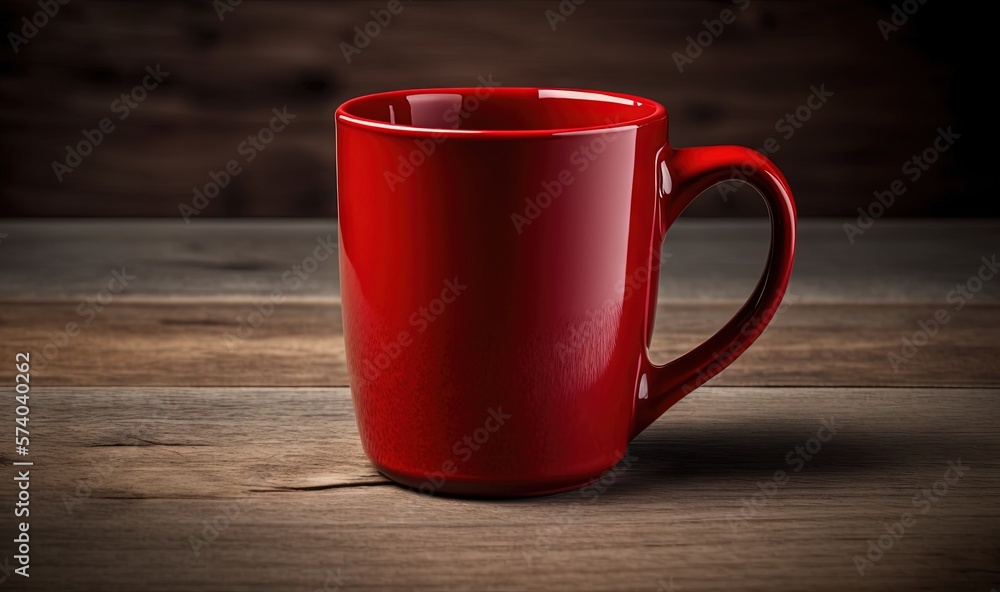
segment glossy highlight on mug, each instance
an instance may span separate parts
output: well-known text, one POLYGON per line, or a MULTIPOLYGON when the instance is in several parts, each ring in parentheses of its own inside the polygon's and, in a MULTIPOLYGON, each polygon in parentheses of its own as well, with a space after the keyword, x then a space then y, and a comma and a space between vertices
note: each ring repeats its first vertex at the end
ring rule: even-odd
POLYGON ((596 479, 618 462, 629 441, 674 403, 728 365, 760 335, 781 300, 790 273, 795 236, 795 210, 788 184, 774 165, 758 152, 734 146, 676 149, 667 144, 667 111, 655 101, 624 94, 570 89, 492 88, 486 97, 483 87, 391 91, 351 100, 336 113, 341 279, 347 360, 360 435, 366 454, 382 473, 403 485, 429 493, 491 497, 541 495, 580 487, 596 479), (772 225, 772 243, 766 271, 746 304, 716 335, 690 352, 663 366, 651 363, 647 354, 656 307, 657 280, 633 281, 658 270, 660 246, 668 228, 699 193, 729 177, 731 167, 750 163, 748 179, 767 202, 772 225), (467 287, 418 332, 410 321, 456 277, 467 287), (491 408, 509 417, 469 454, 456 455, 456 442, 480 429, 491 408), (402 169, 409 173, 401 182, 387 182, 402 169))

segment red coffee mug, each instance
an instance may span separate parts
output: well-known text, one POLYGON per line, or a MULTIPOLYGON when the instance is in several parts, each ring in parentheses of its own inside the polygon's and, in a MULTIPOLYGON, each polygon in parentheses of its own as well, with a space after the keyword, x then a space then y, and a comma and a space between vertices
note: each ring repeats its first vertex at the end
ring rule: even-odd
POLYGON ((622 94, 578 90, 480 87, 392 91, 353 99, 336 110, 341 288, 348 369, 363 449, 380 472, 396 482, 424 492, 493 497, 542 495, 578 488, 595 480, 621 460, 629 441, 677 401, 726 367, 760 335, 781 301, 792 267, 795 238, 795 207, 787 181, 771 161, 753 150, 731 146, 675 149, 668 144, 666 109, 652 100, 622 94), (667 229, 701 191, 732 178, 734 169, 764 197, 771 219, 771 246, 764 273, 745 306, 708 341, 666 365, 651 364, 648 354, 657 299, 659 249, 667 229))

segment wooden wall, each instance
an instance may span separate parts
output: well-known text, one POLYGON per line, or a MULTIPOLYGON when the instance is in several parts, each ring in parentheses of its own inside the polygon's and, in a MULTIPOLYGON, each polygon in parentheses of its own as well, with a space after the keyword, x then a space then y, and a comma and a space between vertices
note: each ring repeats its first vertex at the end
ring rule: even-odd
MULTIPOLYGON (((956 70, 952 58, 935 54, 924 41, 940 33, 932 4, 926 5, 886 41, 875 23, 891 14, 890 6, 855 2, 748 2, 676 2, 648 0, 588 0, 552 31, 544 11, 558 10, 559 1, 409 1, 369 46, 347 63, 339 46, 388 2, 271 2, 246 0, 221 20, 210 2, 95 2, 72 0, 15 53, 9 45, 0 52, 0 216, 178 216, 178 206, 237 154, 237 145, 268 122, 273 108, 285 106, 298 117, 203 211, 202 216, 332 216, 336 214, 333 111, 341 101, 359 94, 396 88, 476 84, 477 76, 491 74, 504 85, 545 85, 605 89, 645 95, 666 104, 671 114, 671 140, 677 146, 733 142, 759 148, 770 135, 780 138, 780 151, 773 155, 795 188, 802 216, 852 215, 897 178, 904 160, 930 145, 939 126, 966 123, 954 97, 956 70), (106 116, 117 126, 77 168, 57 182, 51 163, 65 160, 65 145, 82 141, 81 130, 94 128, 106 116), (727 7, 737 18, 681 74, 673 56, 727 7), (775 122, 804 102, 813 86, 824 85, 836 94, 786 141, 775 132, 775 122), (158 65, 170 75, 122 121, 111 103, 142 80, 145 67, 158 65)), ((964 138, 892 207, 891 215, 973 215, 998 210, 977 200, 977 177, 970 170, 972 140, 964 138)), ((694 215, 741 215, 761 212, 759 204, 744 193, 725 200, 712 191, 690 209, 694 215)), ((3 3, 3 31, 20 31, 22 17, 39 10, 35 1, 3 3)))

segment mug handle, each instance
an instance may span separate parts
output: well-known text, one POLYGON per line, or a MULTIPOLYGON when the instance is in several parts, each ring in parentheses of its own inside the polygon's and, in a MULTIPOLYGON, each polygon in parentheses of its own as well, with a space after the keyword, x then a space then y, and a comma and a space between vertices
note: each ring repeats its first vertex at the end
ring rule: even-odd
POLYGON ((723 327, 706 341, 689 352, 664 365, 653 364, 645 351, 641 364, 644 378, 649 377, 646 393, 640 388, 633 419, 632 437, 638 434, 683 397, 723 370, 752 344, 771 320, 783 297, 792 269, 796 230, 796 211, 791 191, 783 175, 771 161, 757 151, 737 146, 716 146, 676 149, 664 148, 657 167, 663 183, 658 183, 664 193, 659 200, 661 211, 660 238, 654 248, 661 248, 666 231, 697 196, 714 185, 725 181, 743 180, 757 190, 767 205, 770 223, 770 247, 764 271, 749 299, 723 327))

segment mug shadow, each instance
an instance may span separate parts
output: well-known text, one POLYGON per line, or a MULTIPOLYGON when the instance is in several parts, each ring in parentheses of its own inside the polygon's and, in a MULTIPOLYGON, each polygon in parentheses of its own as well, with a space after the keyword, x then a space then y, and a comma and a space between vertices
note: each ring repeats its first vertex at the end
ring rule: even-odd
POLYGON ((782 470, 796 480, 815 481, 834 479, 859 480, 870 474, 884 475, 887 470, 897 471, 925 463, 929 449, 939 453, 942 449, 962 447, 958 442, 943 442, 939 433, 932 437, 919 433, 890 433, 841 431, 822 443, 817 437, 818 423, 772 421, 747 429, 746 425, 682 426, 668 427, 638 436, 629 447, 629 455, 635 458, 630 469, 623 472, 617 486, 607 488, 606 495, 612 496, 652 490, 668 491, 673 487, 695 484, 732 483, 737 482, 751 484, 772 479, 776 471, 782 470))
MULTIPOLYGON (((818 419, 777 418, 765 421, 714 422, 677 420, 660 419, 632 441, 621 461, 590 484, 562 493, 533 497, 472 497, 436 492, 432 497, 478 503, 563 505, 583 501, 589 503, 629 501, 637 497, 670 497, 672 493, 689 492, 681 497, 689 500, 691 488, 711 487, 720 492, 729 490, 741 493, 755 489, 758 483, 774 480, 776 471, 784 471, 794 483, 823 485, 844 480, 863 486, 865 476, 877 476, 884 485, 886 476, 896 474, 900 485, 908 483, 915 471, 927 466, 929 458, 961 457, 976 449, 978 442, 957 432, 925 432, 881 429, 878 422, 862 428, 854 421, 850 429, 833 423, 837 430, 833 435, 818 419)), ((426 495, 403 486, 408 493, 420 496, 426 495)))
MULTIPOLYGON (((900 472, 901 478, 908 468, 926 464, 929 455, 945 454, 950 450, 968 450, 969 442, 958 441, 955 434, 937 434, 843 430, 831 436, 824 430, 825 443, 816 437, 821 424, 817 421, 783 421, 779 420, 749 424, 659 423, 635 438, 623 459, 601 479, 589 486, 592 501, 612 500, 653 493, 668 495, 673 491, 701 486, 718 486, 720 490, 729 488, 741 491, 759 482, 773 479, 776 471, 784 471, 795 482, 828 482, 832 479, 863 480, 866 475, 885 475, 887 471, 900 472)), ((528 498, 567 501, 579 496, 585 488, 543 498, 528 498)))

